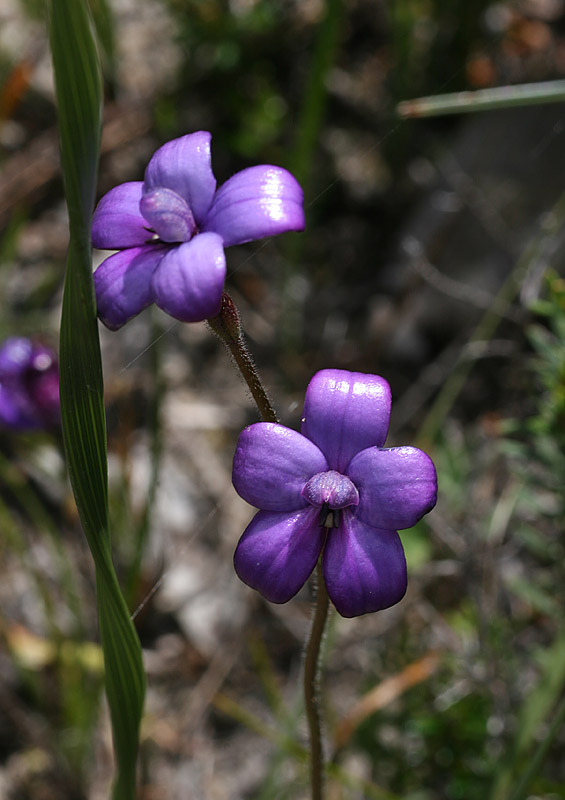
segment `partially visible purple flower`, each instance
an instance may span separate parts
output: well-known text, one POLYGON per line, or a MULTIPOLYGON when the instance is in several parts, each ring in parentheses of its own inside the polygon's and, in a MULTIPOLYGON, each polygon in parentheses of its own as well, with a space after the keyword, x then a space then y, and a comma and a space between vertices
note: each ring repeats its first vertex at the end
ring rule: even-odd
POLYGON ((106 259, 95 272, 94 279, 99 317, 108 328, 116 330, 153 302, 173 317, 186 322, 200 321, 219 313, 226 271, 224 248, 289 231, 304 230, 303 193, 295 178, 285 169, 268 165, 255 166, 237 173, 217 190, 211 166, 210 132, 200 131, 169 142, 157 150, 148 164, 143 182, 128 182, 114 188, 102 198, 95 211, 92 226, 92 242, 95 247, 120 251, 106 259))
POLYGON ((60 418, 58 365, 56 354, 49 348, 22 337, 10 337, 0 347, 0 425, 10 429, 21 430, 48 428, 58 424, 60 418))
POLYGON ((311 380, 306 395, 300 433, 275 423, 256 423, 246 428, 240 436, 234 458, 233 483, 238 493, 248 502, 260 509, 242 535, 234 556, 235 569, 242 580, 272 602, 284 603, 296 594, 311 574, 321 554, 323 573, 330 598, 341 616, 351 617, 389 607, 402 600, 407 586, 406 563, 398 530, 412 527, 436 503, 437 481, 434 465, 427 455, 414 447, 383 448, 389 427, 391 398, 389 384, 380 376, 336 370, 321 370, 311 380))

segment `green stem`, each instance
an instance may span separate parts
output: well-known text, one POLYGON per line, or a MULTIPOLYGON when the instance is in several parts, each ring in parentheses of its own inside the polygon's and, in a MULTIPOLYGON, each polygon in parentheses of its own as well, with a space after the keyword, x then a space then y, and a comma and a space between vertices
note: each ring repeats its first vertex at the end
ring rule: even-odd
POLYGON ((161 347, 162 331, 154 316, 152 321, 151 340, 153 344, 150 352, 153 390, 149 403, 149 430, 151 438, 150 446, 151 452, 151 468, 148 491, 141 518, 136 521, 134 530, 135 544, 133 560, 127 576, 125 594, 130 608, 136 607, 138 600, 137 595, 141 581, 142 564, 148 539, 159 481, 163 443, 163 434, 161 416, 161 411, 164 394, 164 384, 161 368, 161 347))
POLYGON ((318 679, 319 673, 318 664, 322 639, 328 612, 329 600, 325 583, 320 559, 318 563, 317 574, 317 595, 316 606, 309 639, 306 649, 304 668, 304 692, 305 706, 310 735, 312 800, 323 800, 323 781, 324 763, 320 717, 317 696, 318 679))
MULTIPOLYGON (((323 780, 324 764, 322 742, 321 725, 317 699, 318 665, 322 639, 328 612, 329 599, 319 560, 317 574, 317 601, 309 640, 306 648, 304 668, 304 689, 305 707, 310 735, 312 800, 323 800, 323 780)), ((278 418, 263 386, 252 358, 244 342, 238 311, 231 297, 224 293, 219 314, 207 320, 209 326, 227 346, 255 401, 263 420, 267 422, 277 422, 278 418)))
POLYGON ((249 389, 261 415, 263 422, 278 422, 278 417, 263 385, 252 357, 245 343, 241 327, 239 313, 232 298, 224 291, 221 308, 219 314, 207 320, 209 326, 225 344, 234 360, 249 389))
POLYGON ((426 117, 451 114, 476 112, 486 110, 496 110, 510 107, 559 102, 565 101, 565 79, 545 82, 506 86, 473 91, 465 91, 441 95, 425 97, 400 102, 397 107, 398 114, 402 117, 426 117))

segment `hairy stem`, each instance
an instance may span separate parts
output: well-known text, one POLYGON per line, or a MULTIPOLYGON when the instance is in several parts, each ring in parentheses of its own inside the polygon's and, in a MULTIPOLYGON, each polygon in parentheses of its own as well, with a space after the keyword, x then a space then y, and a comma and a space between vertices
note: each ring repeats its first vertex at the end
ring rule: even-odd
POLYGON ((318 679, 319 675, 318 664, 322 639, 328 612, 329 601, 321 564, 321 557, 317 569, 317 600, 309 640, 306 648, 304 668, 304 692, 305 706, 310 736, 312 800, 323 800, 323 780, 324 764, 320 716, 317 695, 318 679))
POLYGON ((225 344, 245 381, 259 410, 262 420, 266 422, 278 422, 278 418, 257 371, 254 361, 245 343, 240 322, 239 313, 232 298, 224 291, 221 308, 219 314, 206 320, 209 326, 225 344))

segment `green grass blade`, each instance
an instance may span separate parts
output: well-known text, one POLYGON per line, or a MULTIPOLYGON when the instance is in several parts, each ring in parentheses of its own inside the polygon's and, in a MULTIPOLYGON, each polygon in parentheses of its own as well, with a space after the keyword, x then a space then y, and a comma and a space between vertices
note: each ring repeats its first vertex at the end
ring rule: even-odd
POLYGON ((565 101, 565 79, 531 84, 514 85, 471 91, 466 91, 426 97, 400 102, 397 107, 397 111, 400 116, 405 118, 424 117, 502 109, 512 107, 560 102, 565 101))
POLYGON ((298 122, 296 140, 288 167, 305 190, 308 181, 313 156, 318 146, 320 131, 327 101, 327 87, 326 82, 329 71, 335 60, 341 30, 340 25, 342 19, 343 5, 342 0, 325 0, 326 12, 318 30, 314 53, 298 122))
POLYGON ((101 124, 101 88, 100 69, 86 0, 50 0, 50 35, 57 95, 62 168, 69 213, 70 239, 64 290, 60 342, 60 382, 62 425, 70 479, 81 520, 95 563, 100 628, 105 665, 105 682, 111 717, 117 765, 117 773, 113 795, 116 800, 133 800, 135 796, 135 768, 145 685, 140 645, 116 576, 112 561, 108 517, 106 434, 101 361, 91 263, 90 225, 95 195, 101 124))
POLYGON ((107 0, 89 0, 89 4, 94 23, 96 29, 97 39, 102 51, 102 65, 105 78, 110 82, 110 86, 114 87, 116 67, 116 46, 114 34, 113 17, 111 8, 107 0))

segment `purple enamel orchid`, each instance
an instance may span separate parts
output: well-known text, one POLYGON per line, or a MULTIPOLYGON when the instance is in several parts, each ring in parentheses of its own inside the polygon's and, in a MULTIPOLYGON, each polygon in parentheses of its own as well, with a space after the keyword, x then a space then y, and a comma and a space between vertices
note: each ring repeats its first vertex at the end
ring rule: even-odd
POLYGON ((58 367, 55 353, 49 348, 22 337, 9 337, 0 347, 0 426, 17 430, 48 428, 58 424, 60 416, 58 367))
POLYGON ((256 423, 246 428, 240 436, 234 458, 233 483, 238 493, 248 502, 260 509, 241 537, 233 559, 239 578, 274 603, 284 603, 293 597, 305 583, 320 557, 329 596, 341 616, 352 617, 386 608, 400 601, 406 592, 407 578, 405 557, 397 530, 412 527, 436 503, 437 481, 434 465, 427 455, 414 447, 383 448, 389 427, 391 399, 389 384, 380 376, 336 370, 322 370, 311 379, 306 395, 300 433, 275 423, 256 423))
POLYGON ((170 315, 184 322, 201 321, 219 313, 226 272, 224 248, 289 231, 304 230, 303 193, 294 177, 284 169, 268 165, 255 166, 237 173, 217 190, 211 166, 211 133, 200 131, 169 142, 157 150, 148 164, 143 181, 125 183, 114 188, 102 198, 95 211, 92 226, 92 242, 95 247, 120 251, 104 260, 95 272, 94 279, 99 317, 108 328, 116 330, 153 302, 170 315))

